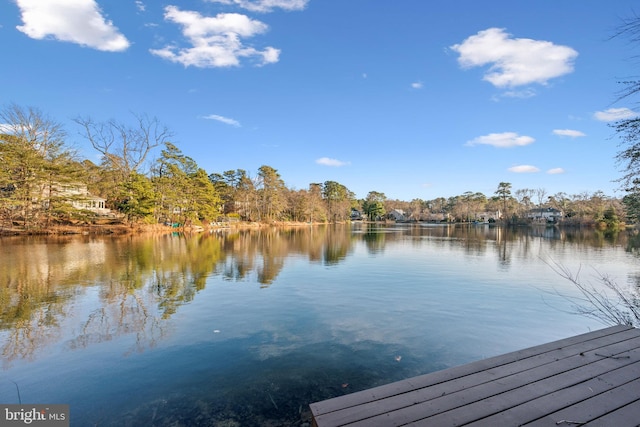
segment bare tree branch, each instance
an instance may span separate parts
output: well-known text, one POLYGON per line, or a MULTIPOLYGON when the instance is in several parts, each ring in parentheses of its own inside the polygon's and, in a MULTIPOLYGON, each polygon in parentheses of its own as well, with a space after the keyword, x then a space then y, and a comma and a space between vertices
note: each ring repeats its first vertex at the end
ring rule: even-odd
POLYGON ((574 274, 566 267, 555 262, 549 263, 545 261, 557 274, 571 282, 580 291, 581 297, 569 296, 556 291, 555 294, 572 303, 573 307, 573 313, 589 317, 607 325, 626 325, 640 327, 640 295, 637 290, 625 290, 612 280, 608 275, 597 272, 597 278, 602 286, 599 288, 589 283, 582 282, 579 278, 580 269, 574 274))
POLYGON ((126 177, 133 172, 138 172, 142 169, 149 154, 153 149, 168 142, 173 136, 172 132, 165 126, 160 124, 157 118, 134 114, 137 123, 133 126, 120 123, 113 119, 105 122, 95 122, 90 118, 79 117, 73 120, 83 128, 83 135, 102 156, 104 163, 120 172, 126 177))

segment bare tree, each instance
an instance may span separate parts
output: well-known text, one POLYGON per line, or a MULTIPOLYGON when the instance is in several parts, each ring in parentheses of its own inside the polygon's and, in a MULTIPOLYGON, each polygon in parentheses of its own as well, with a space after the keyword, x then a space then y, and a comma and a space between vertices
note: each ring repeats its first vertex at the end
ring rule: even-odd
POLYGON ((545 200, 545 196, 547 195, 547 191, 543 188, 539 188, 535 190, 538 202, 538 207, 542 208, 545 200))
POLYGON ((84 136, 101 155, 105 165, 119 172, 123 178, 134 172, 140 172, 150 152, 156 147, 163 145, 173 137, 173 133, 165 126, 160 124, 157 118, 134 114, 136 121, 135 125, 131 126, 120 123, 113 119, 105 122, 96 122, 89 118, 79 117, 73 120, 82 127, 84 136))
POLYGON ((66 134, 61 124, 51 119, 39 110, 32 107, 24 108, 15 104, 11 104, 0 111, 0 174, 0 188, 2 192, 0 199, 0 210, 11 224, 15 213, 20 216, 26 229, 39 223, 43 214, 49 215, 56 188, 75 179, 77 168, 74 168, 74 152, 65 146, 66 134))
MULTIPOLYGON (((615 159, 622 175, 617 181, 621 184, 621 189, 627 193, 623 200, 627 208, 628 218, 637 220, 640 216, 640 210, 637 201, 640 195, 640 117, 633 116, 614 122, 612 126, 620 139, 618 152, 615 159)), ((617 31, 612 38, 624 37, 637 47, 640 43, 640 16, 634 13, 631 17, 623 20, 617 31)), ((626 78, 620 82, 624 87, 618 94, 616 102, 633 97, 637 104, 637 97, 640 93, 640 79, 635 76, 626 78)), ((636 61, 640 56, 635 56, 636 61)))
POLYGON ((602 286, 598 287, 592 284, 583 282, 579 278, 579 271, 574 274, 567 268, 557 263, 548 264, 555 272, 575 285, 581 295, 576 297, 563 294, 556 292, 556 294, 571 302, 573 306, 574 313, 594 319, 606 325, 626 325, 640 327, 640 294, 637 289, 625 290, 608 276, 598 273, 598 280, 602 286))

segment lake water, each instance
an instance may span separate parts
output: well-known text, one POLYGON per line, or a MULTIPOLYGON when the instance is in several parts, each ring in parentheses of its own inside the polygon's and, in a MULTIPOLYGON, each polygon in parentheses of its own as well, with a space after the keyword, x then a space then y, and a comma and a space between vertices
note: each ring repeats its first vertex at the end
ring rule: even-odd
POLYGON ((637 238, 624 233, 608 236, 589 230, 563 230, 555 228, 509 229, 485 226, 356 225, 218 232, 191 236, 177 234, 124 237, 9 237, 0 239, 0 343, 2 347, 0 403, 58 403, 71 405, 71 426, 300 426, 310 422, 309 403, 605 327, 598 321, 574 314, 573 298, 579 296, 574 285, 554 272, 554 264, 579 273, 581 280, 599 287, 598 274, 607 275, 621 286, 639 286, 640 270, 637 238))

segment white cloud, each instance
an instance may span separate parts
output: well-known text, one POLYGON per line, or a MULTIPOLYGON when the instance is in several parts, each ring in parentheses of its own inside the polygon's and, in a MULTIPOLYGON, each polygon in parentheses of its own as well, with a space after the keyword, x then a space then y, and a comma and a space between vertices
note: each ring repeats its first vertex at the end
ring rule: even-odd
POLYGON ((411 84, 411 87, 415 89, 422 89, 424 86, 422 82, 415 82, 411 84))
POLYGON ((537 95, 536 91, 531 88, 527 88, 523 90, 513 91, 514 90, 503 92, 502 97, 512 98, 516 98, 525 99, 533 97, 537 95))
POLYGON ((535 173, 540 171, 540 169, 534 166, 528 165, 517 165, 519 166, 514 166, 508 169, 508 171, 516 173, 535 173))
POLYGON ((604 111, 599 111, 594 114, 594 118, 599 121, 608 122, 621 120, 633 118, 638 116, 639 114, 628 108, 611 108, 604 111))
POLYGON ((211 114, 212 115, 203 116, 204 119, 213 120, 237 127, 241 126, 239 121, 219 115, 211 114))
POLYGON ((15 27, 20 31, 34 39, 42 39, 49 38, 74 43, 103 51, 124 51, 130 46, 129 42, 110 21, 106 20, 95 0, 15 0, 21 12, 21 17, 24 25, 15 27))
POLYGON ((534 83, 545 84, 551 79, 573 72, 573 62, 579 53, 568 46, 556 45, 550 42, 523 38, 513 38, 501 28, 489 28, 465 39, 462 43, 451 46, 452 50, 460 54, 457 62, 464 68, 469 68, 491 64, 483 79, 498 87, 515 87, 534 83))
POLYGON ((345 166, 350 164, 350 162, 346 162, 326 157, 323 157, 316 160, 316 163, 321 165, 334 167, 338 167, 345 166))
POLYGON ((586 134, 580 131, 568 129, 555 129, 554 131, 553 129, 553 134, 560 136, 572 137, 573 138, 586 136, 586 134))
POLYGON ((270 47, 260 51, 252 47, 245 46, 240 39, 262 34, 268 30, 268 26, 260 21, 251 19, 245 15, 233 13, 222 13, 212 17, 206 17, 195 11, 183 11, 175 6, 166 6, 165 11, 165 20, 181 25, 183 34, 191 43, 193 47, 181 48, 171 44, 161 49, 150 49, 151 53, 167 60, 182 64, 186 67, 191 66, 205 68, 238 66, 242 58, 248 58, 256 60, 258 65, 278 62, 280 50, 270 47))
POLYGON ((306 6, 309 0, 207 0, 210 2, 215 3, 219 3, 227 5, 235 5, 253 12, 270 12, 277 8, 290 11, 297 10, 303 10, 306 6))
POLYGON ((144 12, 146 10, 146 6, 145 5, 142 1, 138 0, 136 0, 135 3, 135 4, 137 8, 140 12, 144 12))
POLYGON ((493 133, 475 138, 464 145, 470 146, 481 145, 489 145, 500 148, 507 148, 517 146, 525 146, 532 143, 536 140, 529 136, 521 136, 514 132, 506 132, 502 133, 493 133))
POLYGON ((565 173, 565 170, 562 168, 554 168, 547 171, 547 174, 561 174, 565 173))

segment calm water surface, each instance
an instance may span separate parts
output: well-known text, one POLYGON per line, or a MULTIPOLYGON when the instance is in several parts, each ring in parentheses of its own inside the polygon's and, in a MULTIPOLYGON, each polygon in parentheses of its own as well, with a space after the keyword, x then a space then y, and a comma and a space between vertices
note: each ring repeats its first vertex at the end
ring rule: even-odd
POLYGON ((582 280, 598 286, 597 274, 606 274, 622 286, 639 286, 640 272, 637 237, 552 228, 509 230, 491 227, 404 225, 382 226, 360 225, 222 232, 195 236, 178 235, 122 237, 0 238, 0 343, 2 347, 1 403, 70 403, 72 426, 301 426, 310 421, 309 403, 600 328, 602 323, 573 314, 572 297, 578 296, 573 285, 553 271, 550 265, 557 264, 579 273, 582 280))

